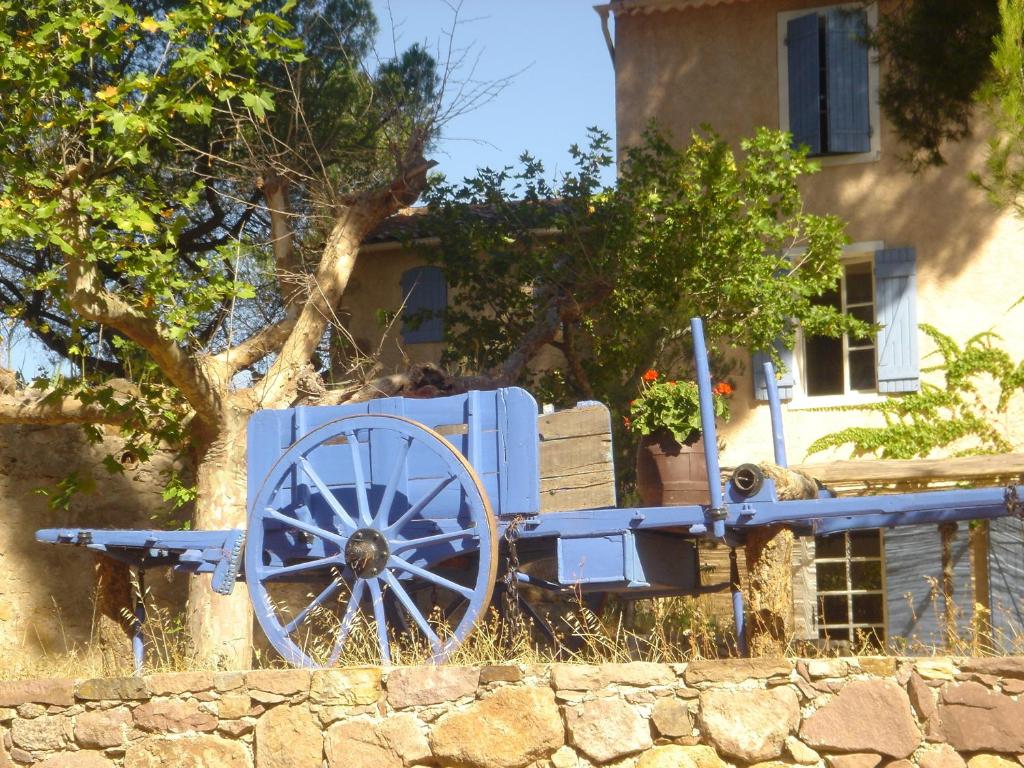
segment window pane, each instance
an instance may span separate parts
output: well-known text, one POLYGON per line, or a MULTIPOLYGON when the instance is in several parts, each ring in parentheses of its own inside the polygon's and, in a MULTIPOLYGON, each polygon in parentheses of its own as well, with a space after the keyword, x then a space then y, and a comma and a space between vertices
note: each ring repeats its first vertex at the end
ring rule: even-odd
POLYGON ((873 627, 859 627, 854 630, 855 640, 858 645, 866 645, 876 649, 883 648, 884 629, 882 625, 873 627))
POLYGON ((868 561, 866 562, 852 562, 850 566, 850 576, 853 589, 860 590, 869 590, 882 589, 881 561, 868 561))
POLYGON ((849 641, 850 637, 849 630, 844 627, 823 628, 825 627, 819 629, 819 638, 824 640, 841 641, 849 641))
POLYGON ((811 303, 816 305, 832 307, 836 309, 841 309, 841 302, 838 287, 825 291, 821 296, 811 298, 811 303))
MULTIPOLYGON (((873 306, 869 305, 863 305, 848 308, 848 314, 859 320, 869 324, 874 322, 874 311, 873 306)), ((851 335, 851 341, 856 342, 871 341, 873 338, 873 334, 867 333, 862 335, 851 335)))
POLYGON ((851 549, 851 555, 854 557, 881 557, 881 535, 877 529, 866 530, 852 531, 848 534, 850 539, 851 549))
POLYGON ((872 303, 872 285, 871 264, 866 262, 846 266, 846 298, 847 304, 866 303, 872 303))
POLYGON ((815 558, 840 558, 845 557, 845 534, 837 534, 817 536, 815 539, 815 558))
POLYGON ((874 348, 849 351, 850 379, 851 390, 874 390, 876 386, 875 353, 874 348))
POLYGON ((820 610, 820 614, 819 621, 824 624, 846 624, 848 621, 848 608, 847 597, 842 595, 834 596, 823 596, 819 598, 820 610))
POLYGON ((817 577, 817 587, 819 591, 845 591, 847 587, 846 578, 846 562, 836 562, 834 563, 819 563, 816 565, 817 577))
POLYGON ((844 392, 842 349, 841 339, 813 336, 806 340, 807 372, 807 390, 809 396, 840 394, 844 392))
POLYGON ((852 595, 854 623, 881 623, 883 620, 883 595, 852 595))

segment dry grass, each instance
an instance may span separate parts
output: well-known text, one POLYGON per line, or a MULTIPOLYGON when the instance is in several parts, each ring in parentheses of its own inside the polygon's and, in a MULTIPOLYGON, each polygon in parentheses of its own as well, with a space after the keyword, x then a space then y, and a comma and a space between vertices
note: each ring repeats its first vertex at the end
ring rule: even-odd
MULTIPOLYGON (((731 618, 715 615, 710 597, 656 599, 625 602, 610 598, 599 613, 589 608, 580 600, 562 606, 555 643, 544 641, 528 620, 504 621, 493 611, 479 623, 467 641, 453 651, 448 662, 461 665, 480 665, 494 663, 548 663, 552 662, 597 663, 637 661, 672 662, 737 656, 731 618)), ((982 606, 973 606, 972 621, 957 623, 967 628, 946 647, 891 639, 882 650, 865 635, 853 643, 792 642, 782 649, 782 655, 803 657, 876 655, 919 656, 946 655, 998 655, 1024 652, 1024 632, 992 632, 990 617, 982 606)), ((59 651, 10 657, 0 668, 0 679, 48 678, 83 678, 134 675, 132 660, 127 653, 113 662, 101 653, 94 639, 83 645, 70 644, 65 637, 65 647, 59 651)), ((145 672, 198 671, 206 669, 191 651, 184 629, 184 615, 159 605, 147 593, 146 652, 145 672)), ((372 621, 360 619, 354 626, 338 665, 379 664, 376 629, 372 621)), ((430 663, 430 650, 417 633, 391 634, 392 664, 399 665, 430 663)), ((284 662, 270 649, 256 652, 255 668, 285 667, 284 662)), ((323 635, 310 632, 308 653, 325 657, 324 649, 312 647, 323 642, 323 635)))

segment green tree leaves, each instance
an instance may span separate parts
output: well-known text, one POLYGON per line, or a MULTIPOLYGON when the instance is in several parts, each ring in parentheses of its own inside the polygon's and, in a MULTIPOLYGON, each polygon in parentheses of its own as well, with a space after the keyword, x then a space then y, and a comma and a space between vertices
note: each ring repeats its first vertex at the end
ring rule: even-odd
POLYGON ((802 152, 791 148, 786 135, 765 129, 743 142, 738 153, 710 130, 694 133, 682 148, 652 127, 639 146, 625 150, 616 187, 603 187, 599 174, 612 162, 608 136, 592 129, 589 148, 572 148, 576 167, 552 185, 535 159, 525 154, 518 169, 484 170, 461 186, 437 184, 430 199, 434 212, 424 229, 440 237, 440 245, 423 251, 444 268, 454 297, 447 312, 449 362, 523 381, 558 403, 591 397, 604 400, 623 413, 646 369, 685 371, 690 364, 689 317, 703 316, 713 346, 768 350, 779 335, 792 343, 794 321, 803 322, 814 333, 842 333, 855 325, 849 318, 810 302, 839 279, 838 255, 845 239, 839 219, 805 214, 796 180, 815 169, 802 152), (527 364, 541 359, 556 365, 553 374, 527 364))

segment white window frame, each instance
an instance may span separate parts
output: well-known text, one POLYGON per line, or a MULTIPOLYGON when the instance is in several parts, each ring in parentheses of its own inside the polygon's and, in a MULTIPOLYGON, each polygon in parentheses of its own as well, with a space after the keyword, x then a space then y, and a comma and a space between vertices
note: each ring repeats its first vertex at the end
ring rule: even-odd
MULTIPOLYGON (((803 328, 797 327, 794 349, 794 379, 793 397, 788 404, 788 409, 795 410, 818 408, 825 408, 834 406, 868 404, 886 400, 887 396, 877 391, 877 382, 875 392, 859 391, 848 391, 843 394, 811 396, 807 394, 807 359, 803 328)), ((872 263, 873 300, 875 304, 875 313, 877 318, 877 294, 874 288, 874 260, 876 251, 885 249, 884 241, 862 241, 845 246, 839 259, 843 265, 860 262, 868 262, 872 263)), ((793 260, 797 260, 803 249, 795 249, 791 252, 793 260)), ((843 353, 845 357, 848 351, 848 341, 844 335, 843 342, 843 353)), ((847 391, 849 374, 847 368, 845 376, 847 391)), ((877 378, 877 336, 876 338, 876 380, 877 378)))
MULTIPOLYGON (((877 57, 868 52, 868 88, 870 133, 870 149, 864 153, 826 154, 817 155, 812 159, 823 167, 876 162, 881 157, 881 129, 879 99, 879 65, 877 57)), ((787 24, 791 19, 815 13, 821 14, 835 8, 861 9, 861 5, 845 3, 777 13, 777 51, 780 130, 790 132, 788 58, 786 42, 787 24)), ((873 29, 877 26, 878 16, 877 3, 873 3, 866 8, 868 28, 873 29)))
POLYGON ((842 535, 844 539, 844 557, 819 557, 815 555, 814 561, 816 574, 819 565, 840 562, 845 563, 846 582, 844 590, 831 590, 819 591, 815 582, 815 603, 816 627, 819 633, 830 628, 846 629, 851 638, 850 643, 856 643, 856 630, 869 630, 880 626, 882 636, 878 639, 884 647, 888 637, 888 610, 885 557, 885 537, 883 529, 871 529, 876 531, 879 538, 879 557, 852 556, 849 534, 853 531, 847 531, 830 535, 842 535), (859 595, 877 595, 881 595, 882 611, 881 624, 877 624, 853 621, 853 597, 859 595), (852 564, 858 562, 875 562, 879 562, 881 581, 881 589, 862 589, 854 588, 851 576, 852 564), (847 622, 826 624, 819 604, 822 596, 842 596, 846 598, 847 606, 847 622))

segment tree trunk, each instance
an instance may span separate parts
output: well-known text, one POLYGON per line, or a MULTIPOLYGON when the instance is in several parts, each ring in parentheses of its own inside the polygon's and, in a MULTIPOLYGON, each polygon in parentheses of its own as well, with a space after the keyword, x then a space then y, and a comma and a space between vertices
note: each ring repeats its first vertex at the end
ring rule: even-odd
POLYGON ((132 629, 132 597, 130 567, 126 564, 99 554, 96 558, 94 569, 96 580, 96 623, 95 634, 101 655, 103 672, 106 676, 117 676, 127 674, 131 668, 129 661, 132 657, 131 633, 132 629))
POLYGON ((783 655, 787 647, 793 605, 792 574, 793 532, 781 526, 764 526, 751 529, 747 536, 746 547, 749 593, 749 619, 748 624, 750 653, 754 656, 772 656, 783 655))
MULTIPOLYGON (((246 433, 247 412, 231 410, 222 417, 222 431, 199 452, 197 464, 197 499, 194 521, 197 530, 245 529, 246 523, 246 433)), ((212 592, 210 575, 193 576, 189 591, 188 628, 198 664, 216 669, 245 669, 251 666, 253 618, 247 589, 244 583, 238 583, 228 597, 212 592)))

